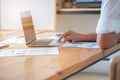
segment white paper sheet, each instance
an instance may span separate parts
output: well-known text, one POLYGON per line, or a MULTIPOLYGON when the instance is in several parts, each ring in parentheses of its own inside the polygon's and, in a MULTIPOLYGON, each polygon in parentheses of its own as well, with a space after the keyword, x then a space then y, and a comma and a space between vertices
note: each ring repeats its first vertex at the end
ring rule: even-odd
MULTIPOLYGON (((25 43, 25 38, 23 37, 12 37, 14 38, 7 39, 1 42, 0 43, 8 43, 6 44, 13 43, 25 43)), ((41 37, 37 37, 37 39, 41 39, 41 37)))
POLYGON ((0 48, 1 48, 9 46, 8 44, 4 43, 0 43, 0 48))
POLYGON ((4 43, 9 43, 7 44, 12 43, 25 43, 25 39, 22 37, 12 37, 14 38, 7 39, 1 42, 4 43))
POLYGON ((61 46, 64 47, 77 47, 90 48, 98 48, 98 44, 97 46, 96 42, 76 42, 72 43, 68 42, 66 42, 61 46))
POLYGON ((50 48, 38 48, 34 49, 36 48, 32 49, 22 49, 12 50, 14 49, 8 50, 1 50, 0 53, 1 58, 3 56, 21 56, 34 55, 58 55, 59 54, 59 50, 58 47, 54 47, 50 48))

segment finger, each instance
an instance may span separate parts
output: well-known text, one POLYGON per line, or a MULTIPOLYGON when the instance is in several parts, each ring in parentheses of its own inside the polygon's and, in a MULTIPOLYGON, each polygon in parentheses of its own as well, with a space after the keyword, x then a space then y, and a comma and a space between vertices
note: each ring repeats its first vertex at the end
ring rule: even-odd
POLYGON ((69 35, 70 35, 70 33, 72 32, 68 31, 63 34, 62 35, 58 40, 59 43, 63 38, 64 38, 69 35))
POLYGON ((58 40, 59 43, 64 37, 63 34, 58 40))
POLYGON ((64 39, 66 41, 71 42, 72 40, 70 36, 65 36, 64 39))

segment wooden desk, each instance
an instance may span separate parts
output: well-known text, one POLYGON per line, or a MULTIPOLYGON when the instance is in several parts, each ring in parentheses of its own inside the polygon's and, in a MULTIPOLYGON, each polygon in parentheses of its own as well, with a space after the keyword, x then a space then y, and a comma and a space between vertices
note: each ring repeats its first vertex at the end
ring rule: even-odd
MULTIPOLYGON (((61 80, 66 77, 77 71, 82 69, 91 64, 104 57, 105 52, 95 48, 94 49, 80 48, 66 48, 60 47, 59 50, 59 55, 55 55, 33 56, 27 56, 5 57, 0 57, 0 80, 61 80)), ((19 35, 15 34, 16 32, 17 31, 7 31, 7 32, 5 35, 5 31, 0 31, 0 40, 7 39, 9 36, 9 33, 11 37, 12 36, 17 36, 19 35), (3 37, 7 35, 8 36, 6 37, 3 37), (12 34, 14 35, 11 35, 12 34)), ((2 49, 17 49, 30 48, 24 45, 26 44, 10 44, 10 46, 2 49)), ((119 46, 117 46, 113 51, 115 51, 119 46)), ((107 53, 109 54, 111 51, 108 50, 107 53)), ((17 33, 21 34, 21 32, 17 32, 17 33)), ((41 47, 36 47, 39 48, 41 47)))

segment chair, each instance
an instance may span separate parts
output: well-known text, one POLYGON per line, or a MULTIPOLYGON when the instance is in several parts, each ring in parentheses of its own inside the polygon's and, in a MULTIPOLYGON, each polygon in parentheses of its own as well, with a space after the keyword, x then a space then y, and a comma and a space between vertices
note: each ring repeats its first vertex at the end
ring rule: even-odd
POLYGON ((110 76, 110 80, 120 80, 120 56, 116 56, 111 59, 110 71, 110 75, 108 76, 110 76))

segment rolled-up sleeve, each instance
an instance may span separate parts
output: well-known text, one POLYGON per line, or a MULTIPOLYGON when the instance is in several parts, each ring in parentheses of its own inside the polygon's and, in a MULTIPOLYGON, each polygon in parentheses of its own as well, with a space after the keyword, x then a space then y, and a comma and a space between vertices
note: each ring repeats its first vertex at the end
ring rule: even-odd
POLYGON ((96 32, 97 34, 101 34, 113 32, 118 33, 120 32, 120 8, 119 10, 120 4, 120 0, 103 0, 101 12, 100 18, 98 22, 97 29, 96 27, 96 32))

